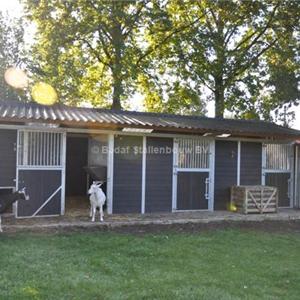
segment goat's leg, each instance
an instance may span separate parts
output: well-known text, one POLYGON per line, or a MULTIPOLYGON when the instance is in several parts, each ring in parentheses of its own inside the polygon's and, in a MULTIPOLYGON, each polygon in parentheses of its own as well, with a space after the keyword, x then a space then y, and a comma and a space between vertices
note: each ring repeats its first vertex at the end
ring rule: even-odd
POLYGON ((100 222, 103 222, 103 205, 100 205, 99 209, 100 217, 100 222))
POLYGON ((90 217, 92 217, 93 213, 92 204, 90 204, 90 217))
POLYGON ((0 232, 3 232, 2 227, 2 218, 0 214, 0 232))
POLYGON ((96 206, 93 206, 92 209, 93 210, 92 215, 92 222, 95 222, 96 210, 96 206))

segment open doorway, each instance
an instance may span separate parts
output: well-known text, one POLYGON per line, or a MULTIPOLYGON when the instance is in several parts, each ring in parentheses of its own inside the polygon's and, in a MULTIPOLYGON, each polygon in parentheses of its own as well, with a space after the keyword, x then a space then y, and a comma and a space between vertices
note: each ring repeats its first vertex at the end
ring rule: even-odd
POLYGON ((67 135, 66 166, 66 184, 65 191, 66 189, 65 210, 66 214, 72 216, 89 216, 89 210, 90 204, 87 192, 90 185, 93 181, 101 181, 105 183, 101 186, 106 195, 107 162, 107 135, 76 134, 72 133, 67 135))

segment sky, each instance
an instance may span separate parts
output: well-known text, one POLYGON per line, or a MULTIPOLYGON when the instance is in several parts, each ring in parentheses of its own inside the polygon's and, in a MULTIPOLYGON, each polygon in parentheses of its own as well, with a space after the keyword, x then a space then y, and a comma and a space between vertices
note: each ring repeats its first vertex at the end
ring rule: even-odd
MULTIPOLYGON (((18 17, 22 16, 23 12, 23 8, 19 1, 20 0, 0 0, 0 11, 5 12, 6 12, 12 17, 18 17)), ((295 115, 295 119, 291 125, 292 128, 299 129, 300 131, 300 106, 296 107, 294 107, 295 115)), ((138 94, 133 97, 132 102, 131 109, 138 110, 142 107, 141 95, 138 95, 138 94)), ((210 117, 214 117, 214 102, 210 101, 207 106, 207 116, 210 117)), ((32 39, 32 35, 34 34, 34 27, 33 26, 27 28, 27 32, 26 33, 27 39, 32 39)))

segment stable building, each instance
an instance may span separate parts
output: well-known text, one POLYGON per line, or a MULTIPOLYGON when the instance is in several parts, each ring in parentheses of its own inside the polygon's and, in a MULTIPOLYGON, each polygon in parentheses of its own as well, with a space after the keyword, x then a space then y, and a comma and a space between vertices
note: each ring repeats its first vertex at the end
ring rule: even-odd
POLYGON ((218 119, 203 117, 85 108, 71 107, 59 104, 49 106, 11 101, 0 101, 0 194, 25 187, 31 199, 15 205, 12 210, 16 217, 30 217, 64 215, 69 210, 84 209, 88 206, 87 189, 92 180, 104 181, 107 198, 107 211, 111 214, 175 212, 193 210, 225 210, 230 200, 230 188, 235 185, 266 185, 278 187, 279 207, 298 208, 300 203, 299 148, 296 141, 300 139, 300 131, 287 128, 268 122, 253 120, 218 119))

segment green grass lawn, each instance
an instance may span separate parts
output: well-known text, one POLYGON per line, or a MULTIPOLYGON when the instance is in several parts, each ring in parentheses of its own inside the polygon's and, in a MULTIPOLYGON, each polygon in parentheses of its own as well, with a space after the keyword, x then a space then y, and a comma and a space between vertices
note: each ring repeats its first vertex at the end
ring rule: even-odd
POLYGON ((112 233, 86 233, 33 235, 23 234, 12 236, 0 235, 0 299, 166 299, 300 299, 300 234, 279 234, 229 229, 196 234, 180 233, 145 234, 141 236, 112 233))

